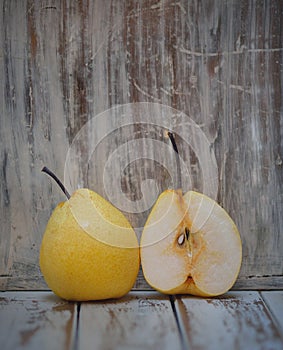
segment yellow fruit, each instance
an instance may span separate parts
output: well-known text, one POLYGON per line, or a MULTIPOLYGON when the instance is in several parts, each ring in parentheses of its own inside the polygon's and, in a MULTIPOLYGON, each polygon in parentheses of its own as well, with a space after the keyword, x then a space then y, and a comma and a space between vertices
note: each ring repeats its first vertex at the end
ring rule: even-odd
POLYGON ((166 190, 158 198, 150 214, 143 231, 141 239, 141 260, 143 272, 146 280, 152 287, 161 292, 171 294, 191 294, 201 296, 216 296, 224 293, 232 287, 239 273, 242 257, 242 246, 240 236, 236 226, 226 211, 213 200, 202 194, 190 191, 184 195, 179 191, 166 190))
POLYGON ((52 213, 44 234, 40 251, 40 268, 47 284, 57 295, 64 299, 80 301, 89 300, 96 300, 121 297, 130 291, 137 277, 140 262, 138 242, 134 231, 129 222, 121 212, 98 194, 87 189, 78 189, 68 201, 59 204, 52 213))

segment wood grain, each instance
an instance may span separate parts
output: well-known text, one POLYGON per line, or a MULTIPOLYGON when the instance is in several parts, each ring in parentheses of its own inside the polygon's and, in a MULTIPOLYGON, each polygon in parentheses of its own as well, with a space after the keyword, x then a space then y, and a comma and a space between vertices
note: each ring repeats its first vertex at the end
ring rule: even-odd
POLYGON ((2 350, 29 349, 71 349, 75 338, 76 320, 76 305, 59 299, 49 292, 5 292, 0 294, 0 344, 2 350))
POLYGON ((268 311, 263 301, 258 292, 231 292, 220 298, 203 300, 199 298, 181 297, 176 300, 177 315, 182 321, 181 326, 187 344, 187 348, 200 349, 244 349, 282 349, 283 341, 280 335, 280 331, 273 322, 268 311))
MULTIPOLYGON (((73 174, 78 176, 74 187, 88 186, 122 207, 126 201, 145 204, 158 193, 169 186, 174 187, 176 174, 174 153, 168 148, 165 155, 161 145, 168 145, 165 125, 179 128, 176 137, 183 162, 189 170, 189 178, 184 171, 182 181, 185 191, 190 188, 202 191, 204 186, 203 173, 206 168, 201 165, 197 153, 191 146, 192 134, 182 139, 179 132, 193 120, 206 136, 218 166, 217 199, 237 222, 243 241, 243 262, 236 288, 280 288, 283 283, 283 214, 283 177, 282 70, 283 4, 280 0, 238 0, 168 1, 146 0, 114 1, 0 0, 0 87, 0 202, 1 212, 0 259, 0 289, 47 289, 37 264, 41 239, 50 214, 59 201, 66 200, 55 185, 40 172, 43 165, 50 167, 62 180, 73 174), (115 122, 122 120, 121 115, 106 119, 101 127, 92 129, 78 147, 79 164, 84 164, 84 168, 76 166, 65 175, 65 163, 69 149, 83 127, 95 116, 115 106, 134 102, 157 103, 174 108, 182 112, 155 124, 144 124, 133 116, 131 123, 105 134, 115 122), (132 148, 140 152, 141 158, 122 167, 122 163, 116 162, 105 183, 104 172, 112 155, 122 156, 123 160, 130 158, 132 148), (94 139, 102 135, 102 140, 93 151, 90 147, 94 139), (109 186, 111 182, 116 185, 111 188, 113 198, 109 198, 109 186), (169 164, 165 166, 158 161, 165 158, 169 164), (143 158, 144 150, 149 158, 143 158)), ((133 213, 128 208, 125 212, 139 235, 149 210, 133 213)), ((135 289, 149 288, 140 273, 135 289)))
POLYGON ((176 321, 171 306, 169 298, 156 293, 131 292, 129 295, 120 300, 107 302, 83 303, 81 306, 79 324, 79 340, 78 345, 80 349, 93 349, 93 348, 106 349, 181 349, 181 342, 176 321))
POLYGON ((281 332, 283 332, 283 292, 282 290, 280 291, 265 291, 261 292, 262 297, 266 303, 275 321, 281 329, 281 332))
POLYGON ((168 296, 163 296, 158 293, 146 291, 131 292, 126 296, 118 300, 111 300, 96 302, 85 302, 78 305, 61 300, 51 292, 2 292, 0 298, 0 346, 2 350, 17 349, 62 349, 83 350, 96 348, 103 349, 206 349, 251 349, 255 350, 268 349, 281 349, 283 344, 282 313, 282 291, 274 291, 258 293, 249 291, 231 292, 219 298, 209 299, 179 296, 171 302, 168 296))

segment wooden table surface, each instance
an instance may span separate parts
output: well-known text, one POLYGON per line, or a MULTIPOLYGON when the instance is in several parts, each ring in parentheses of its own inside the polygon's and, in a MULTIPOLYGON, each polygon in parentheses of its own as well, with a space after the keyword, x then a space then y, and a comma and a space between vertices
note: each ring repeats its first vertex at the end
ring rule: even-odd
POLYGON ((283 349, 283 290, 262 292, 252 291, 232 291, 220 297, 211 299, 205 299, 188 296, 166 296, 152 291, 132 291, 122 299, 105 301, 77 303, 63 301, 50 292, 4 292, 0 294, 0 346, 1 350, 30 349, 51 349, 55 350, 60 349, 171 349, 250 349, 254 350, 283 349))

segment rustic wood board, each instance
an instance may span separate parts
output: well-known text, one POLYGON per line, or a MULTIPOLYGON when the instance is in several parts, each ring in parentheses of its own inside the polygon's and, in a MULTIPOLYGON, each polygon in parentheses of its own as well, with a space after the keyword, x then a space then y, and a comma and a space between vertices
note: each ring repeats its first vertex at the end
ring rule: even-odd
MULTIPOLYGON (((40 242, 51 211, 65 197, 40 171, 43 165, 47 165, 63 179, 68 149, 83 126, 98 114, 118 105, 136 102, 157 103, 175 108, 185 114, 164 119, 161 125, 141 124, 142 120, 133 118, 129 125, 114 129, 108 136, 104 132, 122 117, 118 114, 114 120, 105 117, 103 126, 90 131, 78 148, 79 164, 67 174, 78 174, 78 180, 73 186, 88 186, 123 207, 128 200, 134 204, 175 184, 176 170, 174 154, 169 148, 165 154, 161 144, 169 144, 164 129, 178 125, 177 140, 181 156, 189 171, 189 176, 183 172, 184 191, 190 188, 202 191, 204 167, 200 166, 197 152, 190 146, 192 134, 182 139, 178 133, 194 121, 206 136, 218 166, 217 199, 237 222, 243 241, 243 265, 235 288, 283 288, 283 214, 283 172, 282 73, 283 2, 279 0, 205 0, 195 1, 121 0, 65 1, 49 0, 0 0, 0 81, 1 87, 0 112, 0 286, 0 290, 31 289, 47 289, 37 264, 40 242), (114 169, 104 172, 112 155, 130 157, 131 149, 140 150, 141 158, 124 165, 114 162, 114 169), (90 144, 102 134, 103 138, 93 153, 90 144), (165 166, 157 160, 165 158, 170 164, 165 166), (109 190, 114 190, 113 197, 109 198, 109 190), (150 185, 144 193, 143 184, 150 185), (105 172, 108 176, 108 182, 104 183, 105 172), (133 146, 132 141, 141 141, 133 146)), ((133 213, 127 209, 125 213, 136 228, 142 227, 148 214, 148 210, 133 213)), ((141 272, 135 287, 140 290, 148 287, 141 272)))
POLYGON ((275 322, 277 322, 281 329, 282 335, 283 333, 283 292, 282 290, 280 291, 267 291, 261 292, 261 294, 275 320, 275 322))
POLYGON ((188 348, 197 349, 213 350, 220 349, 282 349, 283 345, 283 341, 282 334, 273 322, 269 312, 258 292, 244 291, 240 292, 231 292, 219 298, 208 299, 204 299, 188 297, 178 297, 175 303, 178 317, 180 318, 182 331, 188 348))
POLYGON ((113 301, 85 303, 81 304, 79 320, 79 333, 78 344, 79 349, 126 349, 181 349, 181 342, 178 329, 169 298, 156 293, 132 292, 121 300, 113 301))
POLYGON ((263 292, 259 293, 251 291, 231 292, 219 298, 206 299, 187 296, 180 296, 173 298, 171 303, 169 297, 155 292, 144 291, 132 292, 120 299, 95 302, 71 303, 59 299, 52 292, 3 292, 0 296, 0 350, 30 349, 57 349, 84 350, 96 348, 103 349, 205 349, 229 349, 233 350, 244 349, 260 350, 273 349, 282 349, 283 341, 282 316, 282 291, 263 292))
POLYGON ((0 293, 0 346, 2 350, 28 349, 29 350, 48 349, 60 350, 72 348, 75 337, 76 309, 76 304, 63 301, 50 292, 6 292, 0 293))

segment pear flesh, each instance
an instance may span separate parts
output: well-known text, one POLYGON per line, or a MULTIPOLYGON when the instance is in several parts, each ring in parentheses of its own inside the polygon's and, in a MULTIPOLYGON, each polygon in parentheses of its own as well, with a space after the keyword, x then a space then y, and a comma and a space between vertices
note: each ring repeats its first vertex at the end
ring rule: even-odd
POLYGON ((98 194, 87 189, 78 189, 68 201, 59 204, 52 213, 46 228, 42 241, 40 252, 40 268, 47 284, 57 295, 64 299, 80 301, 91 300, 98 300, 112 298, 118 298, 126 294, 130 291, 136 280, 140 265, 139 246, 135 232, 126 218, 120 211, 98 194))
POLYGON ((154 289, 167 294, 190 294, 200 296, 215 296, 223 294, 232 287, 239 273, 242 257, 242 247, 240 235, 235 224, 226 211, 213 200, 202 194, 190 190, 184 195, 178 190, 166 190, 158 198, 150 214, 143 230, 140 244, 142 269, 146 280, 154 289))

